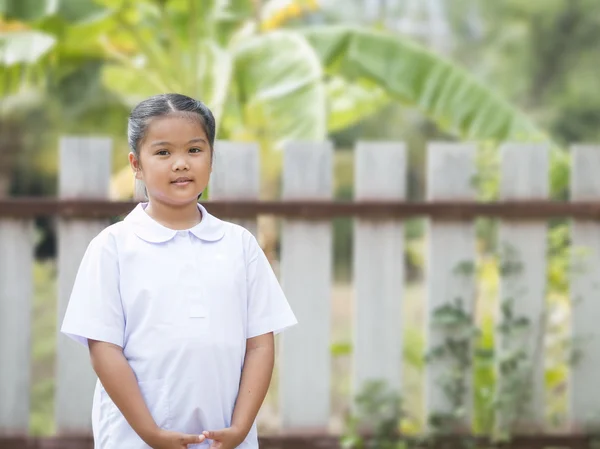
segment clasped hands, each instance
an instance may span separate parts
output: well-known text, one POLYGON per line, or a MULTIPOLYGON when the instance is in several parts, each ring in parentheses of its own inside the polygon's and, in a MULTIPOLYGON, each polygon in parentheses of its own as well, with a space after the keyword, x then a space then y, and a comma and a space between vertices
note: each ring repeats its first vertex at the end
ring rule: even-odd
POLYGON ((205 431, 200 435, 193 435, 159 429, 153 435, 149 436, 146 442, 154 449, 187 449, 189 445, 201 444, 207 440, 212 440, 212 444, 210 445, 210 449, 234 449, 244 441, 247 433, 233 427, 223 429, 212 431, 205 431))

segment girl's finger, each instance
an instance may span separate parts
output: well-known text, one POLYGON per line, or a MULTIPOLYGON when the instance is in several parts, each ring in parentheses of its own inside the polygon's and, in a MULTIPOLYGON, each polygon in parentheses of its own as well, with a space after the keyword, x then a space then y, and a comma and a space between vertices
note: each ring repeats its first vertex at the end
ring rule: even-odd
POLYGON ((214 440, 219 440, 223 438, 223 433, 225 433, 221 430, 217 430, 219 431, 204 431, 203 434, 206 438, 214 440))
POLYGON ((201 443, 207 438, 203 435, 184 435, 180 437, 179 442, 183 445, 197 444, 201 443))

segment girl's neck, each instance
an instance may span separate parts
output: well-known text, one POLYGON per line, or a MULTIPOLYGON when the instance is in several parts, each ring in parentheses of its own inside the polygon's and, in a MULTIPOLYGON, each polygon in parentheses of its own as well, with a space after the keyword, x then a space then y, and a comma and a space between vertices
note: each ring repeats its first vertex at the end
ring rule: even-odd
POLYGON ((197 225, 203 218, 196 202, 180 206, 176 206, 165 204, 155 200, 150 200, 145 210, 148 215, 163 226, 176 230, 182 230, 189 229, 197 225))

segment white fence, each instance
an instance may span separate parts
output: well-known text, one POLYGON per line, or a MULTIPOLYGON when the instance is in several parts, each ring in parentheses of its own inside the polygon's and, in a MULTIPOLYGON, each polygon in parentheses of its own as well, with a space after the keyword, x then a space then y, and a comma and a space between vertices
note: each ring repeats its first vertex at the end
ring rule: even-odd
MULTIPOLYGON (((301 325, 282 335, 278 365, 278 391, 282 428, 287 429, 327 429, 331 414, 331 347, 332 229, 330 221, 285 219, 282 224, 280 280, 301 325)), ((380 379, 402 392, 403 329, 400 322, 404 297, 405 250, 403 221, 359 219, 354 224, 353 361, 352 365, 353 391, 357 393, 367 380, 380 379)), ((32 220, 0 218, 0 433, 28 434, 29 419, 31 348, 32 271, 35 245, 32 220)), ((498 333, 498 348, 524 348, 531 364, 530 406, 519 422, 530 429, 544 428, 544 354, 539 339, 546 303, 546 265, 547 221, 505 221, 500 222, 500 243, 517 249, 520 270, 509 270, 500 280, 501 297, 515 297, 514 314, 530 320, 519 340, 504 341, 498 333)), ((465 329, 444 330, 434 324, 436 314, 457 298, 463 298, 467 320, 471 320, 475 306, 475 271, 467 268, 476 263, 475 228, 472 221, 430 220, 427 230, 426 282, 426 348, 431 351, 465 329), (466 267, 458 276, 456 266, 466 267)), ((571 297, 584 299, 572 312, 572 336, 587 338, 583 359, 571 368, 569 386, 570 419, 578 425, 593 421, 600 406, 600 390, 595 381, 600 369, 600 302, 595 291, 600 278, 600 223, 574 220, 571 229, 572 244, 589 249, 591 268, 571 280, 571 297)), ((89 432, 89 414, 95 378, 86 351, 62 336, 58 340, 56 379, 55 413, 57 433, 89 432)), ((60 148, 60 198, 108 198, 111 151, 111 140, 64 138, 60 148)), ((406 193, 407 153, 403 143, 363 143, 355 149, 355 198, 362 200, 405 200, 406 193)), ((282 192, 283 200, 330 200, 333 196, 333 147, 328 143, 296 143, 285 147, 282 192)), ((429 201, 458 201, 475 200, 476 145, 436 143, 428 146, 427 193, 429 201)), ((501 147, 501 198, 507 200, 547 199, 549 190, 549 148, 541 144, 508 144, 501 147)), ((216 164, 211 183, 211 199, 257 199, 259 190, 259 150, 255 144, 218 142, 216 164)), ((58 229, 58 320, 60 324, 77 268, 88 242, 108 223, 103 220, 61 220, 58 229)), ((594 200, 600 197, 600 180, 596 172, 600 164, 600 147, 573 146, 572 151, 572 201, 594 200)), ((448 357, 435 359, 425 367, 425 413, 446 412, 456 406, 439 382, 440 377, 456 371, 455 361, 448 357)), ((460 418, 465 425, 472 419, 472 380, 466 374, 463 394, 466 411, 460 418)), ((514 379, 499 370, 498 382, 514 389, 514 379)), ((242 224, 257 233, 257 222, 246 221, 242 224)))

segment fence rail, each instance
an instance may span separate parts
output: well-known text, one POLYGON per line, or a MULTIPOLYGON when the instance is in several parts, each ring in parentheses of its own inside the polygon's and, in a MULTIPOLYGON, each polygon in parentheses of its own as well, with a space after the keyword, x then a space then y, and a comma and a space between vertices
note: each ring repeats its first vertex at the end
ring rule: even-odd
MULTIPOLYGON (((568 218, 588 220, 600 220, 600 201, 588 201, 568 202, 540 200, 523 200, 488 202, 460 201, 380 201, 376 200, 360 201, 323 201, 291 200, 280 201, 248 200, 211 200, 203 203, 212 214, 231 219, 251 219, 261 215, 271 215, 283 218, 318 219, 331 219, 339 217, 349 217, 371 219, 379 219, 425 217, 434 219, 467 220, 483 217, 517 220, 527 220, 557 218, 568 218)), ((131 211, 137 203, 131 201, 91 200, 74 200, 55 198, 42 198, 15 197, 0 200, 0 218, 22 219, 55 216, 53 217, 92 219, 119 217, 131 211)))

